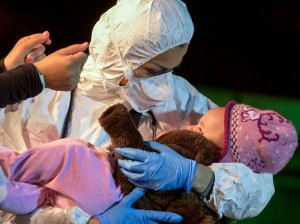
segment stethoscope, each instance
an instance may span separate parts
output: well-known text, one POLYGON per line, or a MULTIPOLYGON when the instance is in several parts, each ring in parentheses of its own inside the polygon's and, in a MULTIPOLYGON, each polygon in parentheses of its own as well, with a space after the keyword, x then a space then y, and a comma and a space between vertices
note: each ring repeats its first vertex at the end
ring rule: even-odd
MULTIPOLYGON (((71 92, 70 96, 69 105, 64 121, 62 129, 60 136, 60 138, 66 138, 68 133, 68 128, 73 107, 74 101, 74 95, 75 91, 74 88, 71 92)), ((129 111, 130 114, 136 127, 138 128, 142 115, 142 113, 140 113, 132 109, 133 110, 129 111)), ((157 122, 155 117, 152 111, 150 109, 147 113, 151 116, 152 122, 152 138, 155 139, 156 137, 156 126, 157 122)))

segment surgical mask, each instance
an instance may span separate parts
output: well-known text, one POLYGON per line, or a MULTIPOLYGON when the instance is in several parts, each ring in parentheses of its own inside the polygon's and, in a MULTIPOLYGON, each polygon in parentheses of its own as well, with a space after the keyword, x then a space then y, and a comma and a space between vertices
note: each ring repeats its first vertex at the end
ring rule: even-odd
POLYGON ((142 113, 148 111, 161 105, 165 102, 173 99, 174 91, 174 84, 172 71, 166 73, 148 78, 140 78, 133 75, 126 76, 129 80, 126 86, 121 86, 118 92, 119 96, 130 104, 132 108, 138 112, 142 113))

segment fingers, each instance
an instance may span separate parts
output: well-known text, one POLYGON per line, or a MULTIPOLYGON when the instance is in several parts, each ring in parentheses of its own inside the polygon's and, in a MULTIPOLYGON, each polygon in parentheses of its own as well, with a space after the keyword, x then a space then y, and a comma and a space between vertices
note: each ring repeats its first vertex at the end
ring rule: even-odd
POLYGON ((168 222, 176 222, 174 223, 181 222, 183 220, 182 216, 179 215, 175 213, 169 212, 165 212, 151 211, 153 210, 149 211, 146 210, 144 213, 144 216, 149 219, 153 221, 168 222))
POLYGON ((145 173, 133 173, 124 169, 121 168, 121 172, 127 177, 130 182, 136 186, 141 187, 145 187, 145 182, 147 182, 147 177, 143 174, 145 173))
POLYGON ((84 63, 86 62, 87 58, 87 54, 86 54, 83 52, 79 52, 73 55, 72 56, 75 62, 78 62, 79 66, 80 64, 80 69, 82 68, 84 63))
POLYGON ((202 133, 198 125, 189 125, 187 128, 187 130, 195 132, 202 133))
POLYGON ((49 37, 50 37, 50 33, 47 31, 46 31, 41 34, 40 33, 31 35, 29 36, 24 37, 19 40, 17 44, 20 45, 22 45, 24 51, 28 51, 29 52, 34 48, 35 48, 41 44, 47 44, 47 45, 51 44, 51 41, 49 37))
POLYGON ((25 63, 31 63, 36 62, 38 58, 43 58, 45 49, 44 44, 50 44, 51 40, 49 39, 50 33, 47 31, 43 32, 45 33, 41 33, 35 34, 21 38, 15 45, 13 48, 5 58, 5 61, 4 61, 6 69, 9 70, 18 66, 25 63))
POLYGON ((39 54, 41 55, 35 56, 31 56, 29 53, 29 55, 25 57, 25 63, 34 63, 39 61, 45 58, 46 56, 46 54, 44 53, 39 54))
POLYGON ((42 44, 40 44, 33 49, 26 55, 24 60, 26 64, 27 63, 34 63, 41 60, 46 57, 45 50, 45 46, 42 44))
POLYGON ((87 50, 88 46, 89 46, 88 42, 85 42, 81 44, 74 44, 60 50, 63 54, 68 55, 73 55, 83 51, 87 50))
POLYGON ((146 169, 145 166, 147 165, 142 165, 145 163, 141 162, 132 160, 123 160, 119 159, 118 162, 119 166, 127 170, 129 170, 135 172, 142 172, 146 169))
MULTIPOLYGON (((81 69, 83 65, 86 61, 88 56, 87 55, 87 54, 83 52, 88 48, 88 42, 85 42, 81 44, 75 44, 67 47, 60 50, 58 51, 64 55, 69 55, 71 56, 73 61, 78 64, 80 69, 81 69)), ((78 78, 79 80, 79 77, 78 78)))
POLYGON ((115 148, 116 152, 130 159, 143 162, 146 161, 151 154, 151 152, 148 152, 143 150, 132 148, 115 148))
POLYGON ((44 31, 42 34, 46 39, 43 43, 47 45, 50 45, 52 41, 51 40, 49 37, 50 37, 50 33, 48 31, 44 31))
POLYGON ((146 189, 141 188, 137 187, 135 188, 134 188, 132 192, 123 198, 121 202, 126 201, 124 202, 128 205, 126 206, 130 206, 145 194, 146 190, 146 189))

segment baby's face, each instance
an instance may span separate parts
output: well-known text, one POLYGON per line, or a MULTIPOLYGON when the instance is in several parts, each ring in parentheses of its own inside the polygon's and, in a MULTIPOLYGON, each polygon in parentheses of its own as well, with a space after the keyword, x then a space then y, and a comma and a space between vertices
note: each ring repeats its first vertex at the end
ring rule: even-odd
POLYGON ((186 129, 193 131, 198 132, 204 135, 215 147, 223 149, 224 147, 224 121, 225 107, 217 107, 219 108, 215 108, 211 109, 202 116, 197 125, 191 125, 186 129))

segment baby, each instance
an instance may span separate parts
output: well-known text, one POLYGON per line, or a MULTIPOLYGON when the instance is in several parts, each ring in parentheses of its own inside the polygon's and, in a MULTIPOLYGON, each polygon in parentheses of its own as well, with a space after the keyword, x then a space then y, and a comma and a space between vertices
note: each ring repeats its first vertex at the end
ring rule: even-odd
POLYGON ((221 151, 221 156, 216 160, 219 162, 238 162, 243 163, 257 173, 265 172, 275 174, 282 170, 292 157, 298 145, 298 139, 296 130, 292 123, 280 115, 276 112, 269 110, 260 110, 245 104, 239 104, 234 101, 229 101, 225 107, 215 108, 211 109, 202 116, 197 125, 189 125, 188 130, 199 132, 203 134, 212 144, 217 150, 221 151))

